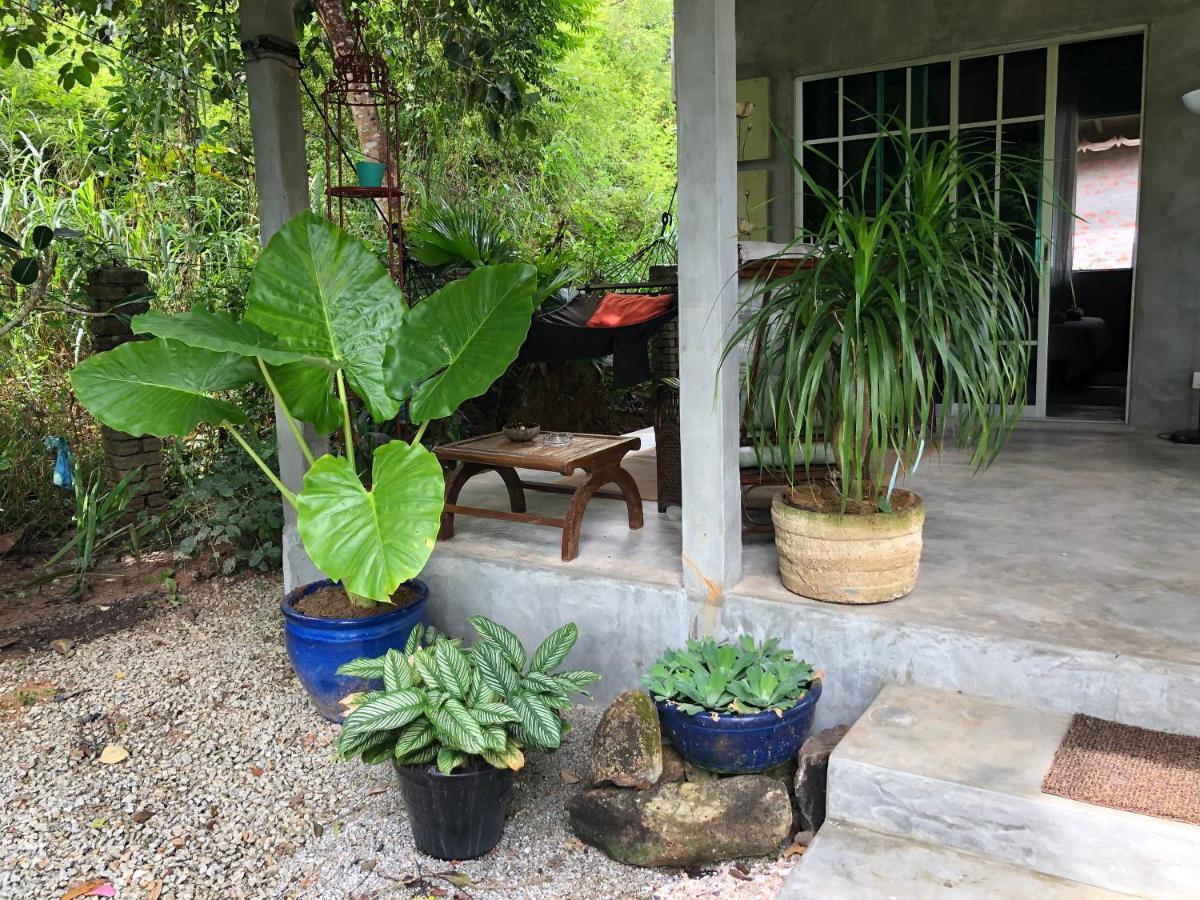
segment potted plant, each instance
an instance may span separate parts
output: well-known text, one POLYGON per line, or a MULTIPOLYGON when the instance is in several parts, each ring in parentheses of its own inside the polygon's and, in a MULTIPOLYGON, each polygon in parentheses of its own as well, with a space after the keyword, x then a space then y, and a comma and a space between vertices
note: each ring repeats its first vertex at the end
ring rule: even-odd
POLYGON ((223 428, 255 462, 295 514, 299 534, 310 559, 331 579, 300 587, 284 600, 285 632, 292 664, 323 716, 337 720, 339 698, 365 684, 336 674, 346 661, 403 646, 414 625, 425 620, 426 586, 416 579, 432 551, 440 523, 444 489, 441 465, 420 441, 429 422, 452 414, 461 402, 484 392, 515 358, 529 328, 536 277, 532 266, 513 264, 481 268, 410 309, 386 270, 364 246, 321 217, 305 212, 285 224, 265 248, 252 275, 243 319, 197 308, 182 314, 148 313, 132 318, 133 331, 155 337, 122 345, 84 361, 72 373, 72 384, 82 404, 108 426, 134 435, 183 436, 205 423, 223 428), (255 381, 264 384, 310 465, 299 492, 285 486, 240 432, 248 418, 226 393, 255 381), (375 421, 391 421, 403 406, 417 430, 412 442, 393 440, 375 449, 368 473, 356 463, 349 400, 354 393, 375 421), (298 422, 311 422, 320 433, 343 430, 342 452, 314 456, 298 422))
POLYGON ((378 188, 382 186, 386 171, 386 164, 378 161, 361 152, 356 152, 354 167, 359 186, 363 187, 378 188))
POLYGON ((819 205, 823 219, 798 265, 783 267, 747 292, 725 354, 744 341, 758 346, 771 371, 745 375, 747 420, 763 424, 751 434, 759 460, 791 485, 774 498, 772 511, 782 584, 805 597, 844 603, 878 603, 903 596, 915 587, 925 510, 920 497, 895 485, 950 431, 978 469, 991 463, 1018 420, 1026 400, 1030 332, 1025 273, 1036 271, 1030 248, 1036 237, 1033 229, 1012 222, 1034 220, 1017 166, 950 141, 913 137, 901 123, 885 123, 859 178, 842 175, 844 194, 828 189, 792 158, 806 189, 805 202, 819 205), (830 445, 837 469, 827 484, 806 480, 808 462, 830 445))
POLYGON ((807 734, 822 690, 820 677, 805 660, 797 659, 791 650, 780 649, 775 638, 759 645, 749 635, 743 635, 736 641, 718 643, 713 637, 688 641, 685 648, 667 651, 643 677, 642 682, 656 702, 663 729, 681 755, 697 766, 724 774, 760 773, 794 756, 807 734))
POLYGON ((353 711, 346 719, 336 745, 339 758, 360 758, 369 765, 391 760, 397 773, 418 850, 440 859, 470 859, 487 853, 501 837, 515 773, 524 766, 526 750, 550 752, 558 748, 569 725, 561 715, 573 705, 569 695, 583 692, 599 675, 583 670, 557 671, 578 638, 578 628, 572 623, 555 630, 530 657, 518 638, 510 630, 482 616, 469 618, 479 637, 469 648, 443 635, 413 630, 402 653, 393 649, 380 658, 355 660, 342 668, 347 675, 382 679, 383 689, 346 698, 353 711))

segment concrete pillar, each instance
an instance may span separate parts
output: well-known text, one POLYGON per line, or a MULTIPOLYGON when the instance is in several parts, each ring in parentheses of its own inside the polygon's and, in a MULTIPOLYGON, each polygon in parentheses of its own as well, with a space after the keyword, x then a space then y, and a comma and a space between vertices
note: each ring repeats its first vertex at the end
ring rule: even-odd
POLYGON ((679 313, 681 406, 683 575, 688 594, 710 606, 701 630, 710 629, 713 609, 741 576, 740 492, 738 478, 739 389, 736 353, 717 368, 736 308, 737 220, 735 97, 735 29, 734 0, 675 0, 675 77, 677 96, 679 207, 679 313))
MULTIPOLYGON (((261 240, 264 245, 287 220, 309 208, 308 173, 302 117, 298 61, 285 54, 247 52, 246 69, 255 162, 255 177, 259 208, 261 240)), ((296 43, 292 0, 239 0, 242 41, 269 35, 294 45, 296 43)), ((284 502, 285 521, 282 542, 282 556, 285 590, 324 577, 309 559, 296 530, 295 511, 284 502)), ((302 451, 276 409, 277 435, 280 475, 285 484, 294 491, 300 490, 306 466, 302 451)), ((327 441, 307 425, 302 431, 317 456, 326 451, 327 441)))
MULTIPOLYGON (((131 330, 129 318, 149 310, 149 274, 143 270, 121 266, 104 266, 88 272, 85 290, 94 312, 108 314, 88 319, 94 352, 104 352, 129 341, 140 339, 131 330)), ((160 512, 166 505, 161 439, 148 435, 130 435, 101 424, 102 443, 104 454, 103 472, 108 483, 113 486, 136 470, 130 482, 132 492, 123 521, 133 521, 141 510, 160 512)))

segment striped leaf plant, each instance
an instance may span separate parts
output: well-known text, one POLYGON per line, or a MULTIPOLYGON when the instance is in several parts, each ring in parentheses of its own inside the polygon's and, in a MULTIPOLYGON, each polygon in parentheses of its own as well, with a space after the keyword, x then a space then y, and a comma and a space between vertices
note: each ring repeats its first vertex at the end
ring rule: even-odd
POLYGON ((521 770, 527 750, 547 752, 557 749, 570 726, 563 714, 574 705, 569 695, 583 693, 600 676, 587 670, 558 670, 577 640, 579 630, 573 622, 556 630, 529 656, 520 640, 510 630, 480 615, 470 618, 478 639, 470 646, 419 625, 410 636, 403 652, 392 649, 382 657, 357 659, 340 667, 339 674, 383 680, 383 690, 353 694, 342 702, 351 709, 335 746, 340 759, 358 758, 370 765, 393 759, 397 764, 413 766, 434 764, 445 775, 478 759, 498 769, 521 770))

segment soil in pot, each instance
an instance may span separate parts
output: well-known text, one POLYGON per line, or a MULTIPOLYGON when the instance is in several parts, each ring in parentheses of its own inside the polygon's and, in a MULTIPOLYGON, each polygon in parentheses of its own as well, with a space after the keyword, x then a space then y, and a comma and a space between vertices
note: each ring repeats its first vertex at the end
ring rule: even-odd
POLYGON ((407 585, 402 584, 392 596, 392 604, 373 603, 369 606, 363 606, 352 602, 347 593, 340 585, 326 585, 304 596, 293 604, 293 608, 301 614, 316 618, 339 619, 355 619, 366 618, 387 614, 406 607, 417 601, 421 594, 407 585))
MULTIPOLYGON (((874 498, 860 501, 848 501, 843 511, 841 495, 832 483, 808 483, 797 485, 794 489, 782 492, 783 501, 790 507, 811 512, 862 516, 883 513, 878 503, 874 498)), ((916 494, 903 490, 894 490, 891 499, 891 513, 900 514, 917 506, 922 502, 916 494)), ((873 488, 869 484, 864 486, 864 494, 873 495, 873 488)))

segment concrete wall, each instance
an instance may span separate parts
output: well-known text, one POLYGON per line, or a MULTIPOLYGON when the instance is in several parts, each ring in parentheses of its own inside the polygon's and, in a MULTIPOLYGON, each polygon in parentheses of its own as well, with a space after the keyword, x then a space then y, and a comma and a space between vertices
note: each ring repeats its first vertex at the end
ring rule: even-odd
MULTIPOLYGON (((772 116, 784 135, 794 133, 794 77, 868 66, 883 66, 920 58, 1143 25, 1147 26, 1147 72, 1143 127, 1143 176, 1134 317, 1130 423, 1133 427, 1158 430, 1183 427, 1195 419, 1198 396, 1190 388, 1191 372, 1200 370, 1200 118, 1187 112, 1179 99, 1184 92, 1200 87, 1200 3, 1195 0, 804 0, 739 0, 737 6, 738 78, 769 76, 772 80, 772 116)), ((767 168, 771 174, 773 240, 789 239, 793 220, 792 177, 786 148, 776 146, 771 161, 742 164, 744 169, 767 168)))

